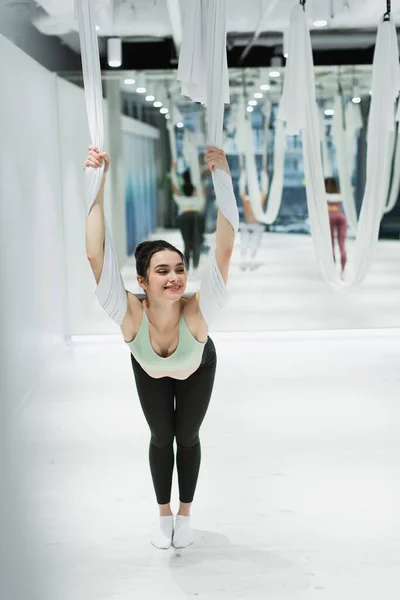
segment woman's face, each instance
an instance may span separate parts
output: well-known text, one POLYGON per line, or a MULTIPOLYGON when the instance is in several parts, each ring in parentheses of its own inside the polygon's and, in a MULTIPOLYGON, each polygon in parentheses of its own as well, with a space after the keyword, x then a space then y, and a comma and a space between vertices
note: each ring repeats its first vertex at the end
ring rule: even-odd
POLYGON ((180 255, 176 252, 169 250, 163 250, 156 253, 152 256, 149 268, 147 282, 138 276, 139 285, 146 291, 147 295, 158 300, 162 300, 177 301, 182 297, 185 291, 187 282, 187 275, 184 264, 180 255))

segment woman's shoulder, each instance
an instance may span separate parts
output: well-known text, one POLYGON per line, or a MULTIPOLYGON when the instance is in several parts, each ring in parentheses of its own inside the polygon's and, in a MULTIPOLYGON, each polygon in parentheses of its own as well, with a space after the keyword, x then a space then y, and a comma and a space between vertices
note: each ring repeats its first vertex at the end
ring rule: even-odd
POLYGON ((203 318, 199 304, 199 298, 200 292, 198 292, 189 298, 183 298, 182 311, 182 315, 183 315, 187 326, 192 335, 199 341, 204 340, 208 334, 208 327, 203 318))

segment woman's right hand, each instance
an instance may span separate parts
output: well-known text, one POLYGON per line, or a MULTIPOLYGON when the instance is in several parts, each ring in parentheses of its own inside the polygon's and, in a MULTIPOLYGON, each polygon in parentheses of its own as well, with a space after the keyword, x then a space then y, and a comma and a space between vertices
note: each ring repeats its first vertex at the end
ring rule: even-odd
POLYGON ((103 152, 101 154, 97 147, 93 146, 89 146, 89 153, 86 160, 83 165, 83 169, 84 168, 88 167, 99 168, 103 165, 103 159, 105 163, 104 175, 108 172, 110 165, 110 159, 107 153, 103 152))

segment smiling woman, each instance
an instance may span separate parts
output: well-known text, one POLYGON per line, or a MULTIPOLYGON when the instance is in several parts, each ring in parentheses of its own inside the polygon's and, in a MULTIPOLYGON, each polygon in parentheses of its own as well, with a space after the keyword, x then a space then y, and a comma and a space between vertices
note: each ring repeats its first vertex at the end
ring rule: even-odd
MULTIPOLYGON (((218 207, 215 247, 204 270, 199 291, 189 299, 184 297, 187 279, 184 257, 177 249, 163 241, 142 243, 136 248, 137 279, 146 296, 143 301, 125 289, 111 237, 104 215, 104 187, 110 164, 109 156, 103 150, 100 68, 97 41, 90 12, 90 4, 77 0, 77 9, 83 58, 82 62, 92 140, 88 156, 84 164, 86 187, 86 244, 87 256, 97 283, 96 295, 102 307, 119 326, 131 352, 131 360, 140 402, 151 432, 150 451, 150 466, 160 514, 160 522, 151 543, 159 548, 185 548, 195 541, 189 522, 191 505, 197 484, 201 456, 199 430, 207 411, 213 388, 216 366, 216 354, 213 342, 208 336, 209 326, 226 303, 227 295, 226 287, 239 218, 229 167, 222 145, 223 107, 229 89, 226 56, 226 1, 211 2, 203 20, 210 38, 205 45, 216 50, 212 53, 200 53, 206 61, 204 67, 210 80, 208 109, 210 137, 205 159, 213 178, 218 207), (177 461, 180 505, 175 524, 170 505, 174 460, 174 438, 177 443, 177 461), (222 96, 218 91, 223 81, 225 92, 222 96)), ((191 56, 186 51, 180 72, 186 83, 192 89, 186 70, 191 56)))
MULTIPOLYGON (((110 163, 109 155, 90 145, 84 168, 105 168, 100 189, 87 217, 86 238, 87 255, 97 283, 97 295, 101 305, 120 326, 126 343, 130 350, 132 367, 142 408, 151 432, 150 451, 150 466, 160 514, 160 523, 152 539, 153 545, 161 549, 168 549, 172 542, 175 548, 183 548, 193 544, 194 538, 189 523, 191 506, 196 488, 201 458, 199 431, 207 411, 213 388, 217 361, 215 347, 208 335, 208 329, 212 319, 222 307, 224 298, 212 285, 216 280, 223 289, 227 281, 234 240, 234 230, 220 210, 217 223, 215 258, 205 270, 200 290, 190 298, 184 298, 187 281, 185 258, 181 252, 166 241, 146 241, 138 245, 135 251, 137 279, 146 296, 142 301, 125 289, 105 224, 104 209, 104 186, 110 163), (175 437, 177 442, 177 464, 180 499, 180 507, 175 524, 170 505, 173 472, 175 459, 173 445, 175 437)), ((232 187, 228 164, 224 152, 211 146, 205 156, 210 170, 221 169, 232 187)))

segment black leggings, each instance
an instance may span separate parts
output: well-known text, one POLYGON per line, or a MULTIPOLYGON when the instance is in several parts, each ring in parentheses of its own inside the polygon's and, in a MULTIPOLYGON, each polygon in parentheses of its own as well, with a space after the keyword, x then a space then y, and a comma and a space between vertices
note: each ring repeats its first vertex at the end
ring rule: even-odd
POLYGON ((217 360, 215 347, 212 341, 209 337, 204 349, 201 365, 187 380, 178 380, 167 377, 157 379, 149 376, 131 354, 131 360, 140 402, 151 432, 149 455, 151 472, 158 504, 170 504, 174 461, 173 441, 176 436, 177 450, 177 465, 180 501, 184 503, 192 503, 197 483, 201 459, 201 449, 199 437, 199 430, 208 409, 214 382, 217 360))
POLYGON ((200 252, 202 241, 202 232, 203 226, 202 221, 203 217, 198 211, 188 211, 181 214, 179 221, 180 228, 184 243, 184 251, 185 259, 188 268, 190 265, 190 258, 192 257, 194 269, 198 267, 200 259, 200 252))

